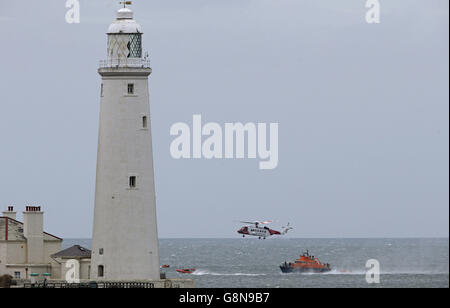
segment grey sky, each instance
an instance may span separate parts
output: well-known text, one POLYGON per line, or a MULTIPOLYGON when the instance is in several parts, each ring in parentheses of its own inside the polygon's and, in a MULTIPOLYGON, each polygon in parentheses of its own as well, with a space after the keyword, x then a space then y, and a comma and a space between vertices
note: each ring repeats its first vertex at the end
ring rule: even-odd
MULTIPOLYGON (((365 22, 365 0, 338 1, 332 0, 138 0, 132 8, 144 31, 144 48, 150 52, 153 71, 150 80, 150 89, 159 232, 160 237, 236 237, 237 219, 276 219, 280 224, 289 221, 295 226, 292 237, 405 237, 449 235, 449 193, 448 0, 411 0, 381 1, 381 24, 371 26, 365 22), (190 122, 196 113, 202 114, 203 122, 279 122, 279 166, 273 170, 258 170, 258 160, 175 160, 171 158, 169 127, 176 122, 190 122)), ((46 231, 65 237, 90 237, 92 230, 100 83, 97 71, 98 61, 106 57, 106 29, 115 17, 118 1, 81 1, 81 24, 66 24, 64 18, 66 10, 64 0, 24 1, 0 1, 1 72, 0 77, 0 205, 2 209, 12 203, 21 211, 27 202, 44 206, 46 231)))

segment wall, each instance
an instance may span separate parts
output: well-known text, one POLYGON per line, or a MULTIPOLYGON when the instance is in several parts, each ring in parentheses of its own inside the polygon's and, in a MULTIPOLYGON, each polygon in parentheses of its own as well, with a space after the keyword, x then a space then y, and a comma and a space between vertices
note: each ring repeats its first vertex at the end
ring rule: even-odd
POLYGON ((2 241, 0 241, 0 275, 2 275, 6 273, 6 266, 5 268, 6 262, 6 253, 7 255, 6 246, 7 248, 6 242, 2 241))
POLYGON ((8 241, 7 244, 7 261, 6 259, 7 264, 24 264, 26 263, 26 259, 27 247, 26 243, 21 241, 8 241))
POLYGON ((60 279, 61 277, 61 268, 60 264, 53 259, 52 260, 51 255, 56 253, 60 251, 62 248, 62 241, 44 241, 44 262, 46 263, 50 263, 51 265, 51 271, 50 271, 52 280, 53 279, 60 279))

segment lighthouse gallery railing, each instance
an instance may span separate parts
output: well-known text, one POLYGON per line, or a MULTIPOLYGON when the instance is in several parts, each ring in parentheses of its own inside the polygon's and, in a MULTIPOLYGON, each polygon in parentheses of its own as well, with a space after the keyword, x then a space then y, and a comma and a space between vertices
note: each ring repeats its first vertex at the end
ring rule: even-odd
POLYGON ((150 68, 150 60, 146 59, 134 58, 128 58, 124 59, 116 59, 100 60, 99 63, 99 68, 121 68, 125 67, 136 68, 150 68))

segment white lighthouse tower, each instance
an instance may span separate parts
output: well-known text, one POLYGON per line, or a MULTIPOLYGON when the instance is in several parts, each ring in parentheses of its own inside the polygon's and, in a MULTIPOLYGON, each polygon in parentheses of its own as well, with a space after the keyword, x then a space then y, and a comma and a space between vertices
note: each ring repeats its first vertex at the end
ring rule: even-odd
POLYGON ((159 260, 153 162, 148 83, 148 77, 152 72, 148 60, 142 56, 142 33, 140 25, 135 22, 132 11, 125 7, 117 11, 117 19, 109 26, 108 34, 107 60, 101 61, 98 71, 102 78, 95 201, 92 254, 90 278, 96 280, 150 280, 159 279, 159 260))

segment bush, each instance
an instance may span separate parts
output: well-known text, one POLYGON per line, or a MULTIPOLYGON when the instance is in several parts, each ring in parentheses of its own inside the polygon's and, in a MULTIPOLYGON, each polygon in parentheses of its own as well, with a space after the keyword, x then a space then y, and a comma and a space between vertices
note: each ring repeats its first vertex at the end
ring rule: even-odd
POLYGON ((1 276, 0 277, 0 288, 10 288, 13 276, 6 274, 1 276))

